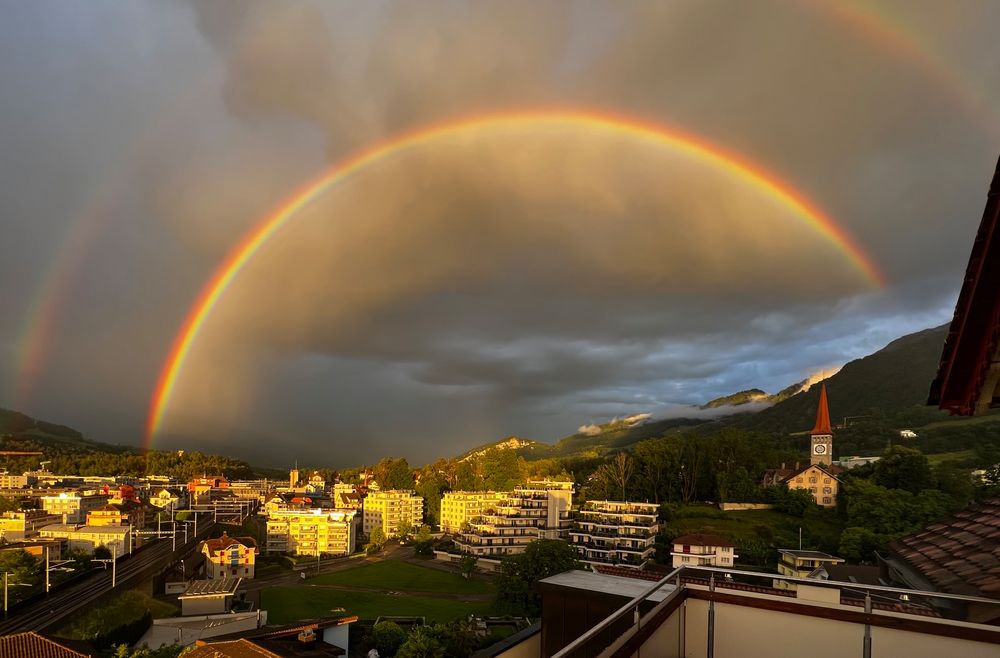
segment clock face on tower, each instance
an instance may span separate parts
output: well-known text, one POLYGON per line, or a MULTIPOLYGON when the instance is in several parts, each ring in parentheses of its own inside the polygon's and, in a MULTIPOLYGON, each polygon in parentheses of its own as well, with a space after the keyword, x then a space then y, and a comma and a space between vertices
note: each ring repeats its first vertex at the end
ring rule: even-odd
POLYGON ((821 455, 827 453, 827 446, 824 444, 816 444, 813 448, 815 454, 821 455))

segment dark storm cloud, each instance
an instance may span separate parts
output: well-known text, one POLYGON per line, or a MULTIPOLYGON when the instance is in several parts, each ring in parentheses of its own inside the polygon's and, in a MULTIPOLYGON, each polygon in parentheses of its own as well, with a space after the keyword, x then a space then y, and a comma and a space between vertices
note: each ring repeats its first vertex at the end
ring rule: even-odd
POLYGON ((753 385, 773 390, 880 347, 897 335, 945 321, 957 289, 999 143, 961 96, 972 88, 988 108, 1000 105, 997 50, 989 28, 1000 19, 995 3, 885 5, 885 15, 905 16, 893 29, 916 36, 937 68, 863 34, 815 3, 253 2, 216 0, 175 6, 157 3, 13 4, 0 27, 0 182, 5 240, 0 243, 0 406, 11 398, 22 320, 70 228, 116 176, 96 239, 62 306, 46 366, 28 411, 82 428, 96 438, 136 442, 158 365, 196 292, 241 233, 310 175, 357 148, 426 123, 501 108, 586 105, 673 123, 744 154, 792 180, 856 236, 892 282, 885 292, 865 291, 830 245, 796 229, 762 198, 729 189, 727 181, 625 145, 590 144, 605 164, 587 160, 585 146, 552 142, 570 162, 530 161, 530 143, 506 150, 482 142, 482 157, 461 149, 418 154, 369 175, 306 213, 255 261, 217 310, 194 351, 170 413, 178 446, 194 443, 260 457, 300 447, 343 465, 397 452, 423 460, 514 432, 549 440, 590 421, 690 404, 753 385), (727 235, 711 218, 734 206, 758 222, 727 235), (612 217, 627 229, 609 232, 612 217))

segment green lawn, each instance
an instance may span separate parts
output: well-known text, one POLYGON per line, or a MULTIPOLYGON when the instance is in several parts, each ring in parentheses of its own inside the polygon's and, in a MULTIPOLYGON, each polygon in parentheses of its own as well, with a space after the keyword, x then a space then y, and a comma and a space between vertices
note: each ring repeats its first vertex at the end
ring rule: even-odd
POLYGON ((777 548, 797 548, 799 526, 803 528, 804 544, 810 544, 822 550, 835 552, 839 543, 839 537, 843 528, 840 519, 833 510, 811 509, 803 519, 771 510, 723 511, 713 506, 696 504, 681 508, 666 525, 679 534, 702 533, 718 534, 737 542, 759 537, 762 532, 773 536, 771 542, 777 548))
POLYGON ((278 587, 261 590, 261 608, 268 611, 268 624, 281 624, 300 619, 332 615, 337 613, 339 608, 362 619, 375 619, 380 616, 424 616, 430 621, 446 622, 462 618, 470 614, 491 614, 492 602, 470 602, 405 595, 397 595, 342 591, 316 587, 299 586, 295 587, 278 587))
POLYGON ((308 579, 306 583, 367 587, 400 592, 440 592, 456 594, 491 594, 494 590, 492 583, 482 580, 464 578, 460 575, 396 560, 387 560, 369 564, 352 569, 318 576, 308 579))
POLYGON ((975 453, 972 449, 952 452, 931 454, 926 455, 928 462, 932 465, 951 460, 964 460, 974 458, 975 453))

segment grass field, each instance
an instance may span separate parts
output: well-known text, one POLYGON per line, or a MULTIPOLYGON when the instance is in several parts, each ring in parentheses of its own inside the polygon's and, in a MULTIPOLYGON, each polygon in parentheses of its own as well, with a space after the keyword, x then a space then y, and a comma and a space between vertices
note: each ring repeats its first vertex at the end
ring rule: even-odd
POLYGON ((928 462, 932 465, 951 460, 964 460, 974 458, 975 454, 974 450, 962 450, 964 451, 930 454, 926 455, 928 462))
POLYGON ((487 581, 463 578, 459 575, 396 560, 386 560, 343 571, 318 576, 308 579, 307 583, 330 585, 340 585, 375 588, 399 592, 438 592, 458 594, 491 594, 494 590, 493 585, 487 581))
POLYGON ((722 535, 736 542, 759 538, 761 533, 772 533, 774 545, 783 548, 797 548, 799 527, 802 526, 805 543, 812 543, 822 550, 835 551, 843 528, 835 512, 821 509, 810 510, 803 519, 772 510, 722 511, 712 505, 689 505, 680 509, 666 525, 679 534, 696 533, 700 532, 722 535))
POLYGON ((375 619, 380 616, 424 616, 430 621, 450 621, 462 618, 470 614, 491 614, 492 602, 471 602, 415 596, 342 591, 317 587, 299 586, 295 587, 276 587, 261 591, 261 608, 268 611, 268 622, 272 624, 283 624, 299 619, 337 614, 340 607, 348 614, 356 615, 362 619, 375 619))

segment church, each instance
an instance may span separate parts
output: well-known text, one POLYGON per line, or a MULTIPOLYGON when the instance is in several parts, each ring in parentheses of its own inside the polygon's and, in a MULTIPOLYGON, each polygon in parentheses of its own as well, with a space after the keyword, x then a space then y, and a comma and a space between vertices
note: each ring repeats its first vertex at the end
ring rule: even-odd
POLYGON ((826 387, 822 384, 817 412, 816 422, 810 434, 810 464, 800 467, 797 463, 793 469, 785 468, 784 463, 780 469, 769 469, 765 472, 762 484, 768 486, 784 483, 791 489, 806 489, 810 491, 818 505, 825 507, 835 507, 840 484, 837 476, 844 470, 832 464, 833 458, 833 437, 828 406, 826 387))

